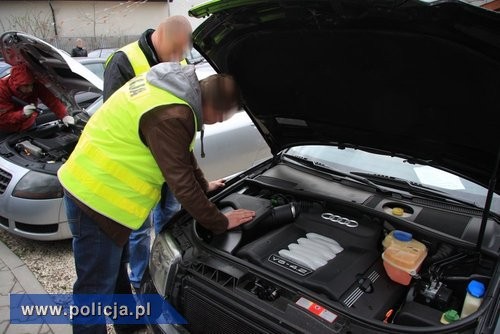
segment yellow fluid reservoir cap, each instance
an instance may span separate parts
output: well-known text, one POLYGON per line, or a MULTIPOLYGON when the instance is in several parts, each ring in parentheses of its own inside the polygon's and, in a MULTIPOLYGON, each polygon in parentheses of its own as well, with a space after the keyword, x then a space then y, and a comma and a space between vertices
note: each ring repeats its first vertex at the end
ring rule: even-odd
POLYGON ((403 216, 404 212, 404 209, 399 207, 394 207, 392 210, 392 214, 396 216, 403 216))

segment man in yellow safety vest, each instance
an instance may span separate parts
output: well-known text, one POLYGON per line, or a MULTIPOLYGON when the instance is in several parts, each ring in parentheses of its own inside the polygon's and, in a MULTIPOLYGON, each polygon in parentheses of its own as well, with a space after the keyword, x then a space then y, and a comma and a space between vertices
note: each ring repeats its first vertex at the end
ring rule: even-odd
MULTIPOLYGON (((211 124, 228 119, 240 106, 240 92, 234 80, 230 75, 216 74, 198 82, 193 65, 182 66, 178 63, 161 63, 128 82, 112 95, 92 117, 84 129, 77 145, 68 159, 58 172, 58 177, 65 191, 64 200, 70 228, 73 234, 73 248, 77 277, 73 290, 73 294, 111 294, 115 292, 122 254, 131 232, 141 227, 150 211, 159 200, 162 185, 165 181, 182 205, 197 222, 217 234, 254 219, 255 212, 243 209, 232 211, 224 214, 206 197, 206 192, 213 190, 220 185, 207 182, 198 166, 192 151, 197 130, 204 124, 211 124)), ((73 325, 73 333, 106 333, 105 325, 73 325)))
MULTIPOLYGON (((149 29, 144 32, 139 39, 121 48, 109 57, 105 66, 103 97, 105 101, 118 89, 132 78, 147 71, 153 66, 162 62, 178 62, 182 60, 190 46, 192 29, 190 23, 186 17, 179 15, 169 17, 155 29, 149 29)), ((150 239, 151 222, 155 227, 157 234, 164 225, 180 208, 180 203, 164 183, 162 190, 162 199, 154 208, 151 214, 141 228, 132 232, 129 241, 129 255, 125 254, 118 283, 123 287, 122 293, 131 293, 130 287, 124 282, 128 274, 130 282, 135 288, 139 287, 144 273, 147 267, 150 251, 150 239), (129 264, 130 271, 127 271, 126 260, 129 264)))
POLYGON ((164 21, 158 25, 157 29, 148 29, 140 36, 139 40, 133 42, 121 48, 109 56, 106 62, 103 81, 104 79, 103 97, 105 101, 118 89, 128 81, 134 77, 147 71, 153 66, 162 62, 182 61, 190 46, 192 29, 189 21, 183 16, 178 15, 169 17, 164 21))

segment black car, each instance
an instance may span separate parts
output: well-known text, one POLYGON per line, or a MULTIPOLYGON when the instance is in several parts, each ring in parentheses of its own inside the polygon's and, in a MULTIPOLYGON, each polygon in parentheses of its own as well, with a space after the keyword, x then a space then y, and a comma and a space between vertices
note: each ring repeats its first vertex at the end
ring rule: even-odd
POLYGON ((155 240, 151 252, 148 275, 142 282, 141 293, 159 293, 185 317, 187 325, 163 325, 157 316, 148 319, 154 332, 231 333, 493 333, 498 322, 499 307, 500 191, 499 174, 500 144, 497 117, 500 107, 500 15, 459 1, 343 1, 259 0, 255 1, 215 1, 190 9, 191 16, 208 18, 193 32, 194 46, 218 72, 232 73, 241 87, 247 111, 271 148, 274 157, 232 179, 223 190, 210 198, 223 211, 243 208, 257 211, 253 221, 216 236, 182 210, 155 240), (329 55, 328 61, 317 62, 313 55, 329 55))

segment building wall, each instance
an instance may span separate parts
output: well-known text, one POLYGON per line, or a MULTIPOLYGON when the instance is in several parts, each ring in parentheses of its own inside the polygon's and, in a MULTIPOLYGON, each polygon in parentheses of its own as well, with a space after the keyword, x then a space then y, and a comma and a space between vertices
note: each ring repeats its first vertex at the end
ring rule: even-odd
POLYGON ((194 29, 205 19, 199 19, 191 17, 188 16, 188 12, 192 7, 202 3, 206 2, 206 0, 173 0, 170 4, 169 6, 171 15, 185 15, 190 21, 194 29))
POLYGON ((62 1, 52 0, 51 2, 54 13, 58 37, 56 40, 51 9, 48 1, 0 1, 0 32, 11 30, 20 30, 44 39, 50 42, 58 42, 62 44, 73 43, 77 37, 81 37, 93 44, 88 48, 103 47, 112 47, 116 45, 102 45, 106 39, 109 43, 111 36, 119 44, 125 44, 129 39, 134 38, 149 28, 155 28, 162 20, 171 15, 185 15, 190 21, 194 28, 200 24, 202 20, 189 17, 187 11, 201 0, 174 0, 170 2, 126 1, 62 1))

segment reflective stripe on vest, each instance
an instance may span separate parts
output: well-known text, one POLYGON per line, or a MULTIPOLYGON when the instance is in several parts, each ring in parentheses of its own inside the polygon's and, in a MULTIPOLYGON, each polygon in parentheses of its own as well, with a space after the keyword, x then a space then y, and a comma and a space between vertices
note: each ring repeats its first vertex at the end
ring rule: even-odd
MULTIPOLYGON (((139 124, 141 116, 146 112, 162 105, 181 104, 189 106, 187 102, 162 89, 149 84, 146 79, 146 73, 131 80, 113 94, 91 118, 85 127, 76 147, 65 164, 58 171, 59 180, 65 189, 82 202, 95 211, 123 225, 135 230, 141 226, 160 197, 160 192, 164 179, 162 173, 148 147, 144 145, 139 135, 139 124)), ((189 149, 193 150, 197 128, 189 149)), ((196 127, 196 117, 193 112, 196 127)))
MULTIPOLYGON (((150 69, 149 63, 145 55, 141 49, 137 40, 119 49, 118 51, 124 52, 128 59, 133 69, 136 76, 146 72, 150 69)), ((106 61, 106 66, 113 56, 113 53, 106 61)))

